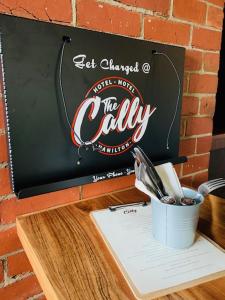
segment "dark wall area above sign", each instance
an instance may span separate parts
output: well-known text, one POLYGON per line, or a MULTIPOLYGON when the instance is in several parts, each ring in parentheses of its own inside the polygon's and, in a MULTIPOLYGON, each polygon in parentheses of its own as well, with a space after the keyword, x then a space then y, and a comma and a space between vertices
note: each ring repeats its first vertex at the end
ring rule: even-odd
POLYGON ((0 20, 1 42, 1 58, 4 68, 5 90, 12 179, 15 194, 20 198, 86 183, 133 173, 133 159, 129 151, 138 143, 154 162, 163 161, 181 161, 178 156, 182 82, 183 78, 184 48, 155 43, 65 26, 1 15, 0 20))

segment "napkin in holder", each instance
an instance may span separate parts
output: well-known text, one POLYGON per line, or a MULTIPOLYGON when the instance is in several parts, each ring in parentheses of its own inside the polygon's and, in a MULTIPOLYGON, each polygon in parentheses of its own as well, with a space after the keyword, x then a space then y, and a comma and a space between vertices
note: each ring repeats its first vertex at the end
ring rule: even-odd
MULTIPOLYGON (((163 182, 166 191, 171 197, 172 195, 175 199, 179 199, 183 197, 183 192, 177 175, 172 163, 168 162, 169 163, 162 164, 155 167, 155 168, 163 182)), ((146 194, 151 197, 151 198, 156 196, 148 190, 142 182, 136 179, 135 182, 135 187, 146 194)))

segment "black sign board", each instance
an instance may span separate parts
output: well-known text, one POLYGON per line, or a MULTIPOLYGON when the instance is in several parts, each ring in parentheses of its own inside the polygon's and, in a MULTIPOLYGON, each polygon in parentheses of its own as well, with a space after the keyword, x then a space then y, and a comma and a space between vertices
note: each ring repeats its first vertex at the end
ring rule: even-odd
POLYGON ((16 194, 20 198, 81 184, 133 173, 133 159, 129 151, 138 143, 155 163, 162 161, 182 162, 178 155, 182 81, 183 77, 184 49, 179 47, 171 46, 65 26, 1 15, 0 20, 1 42, 1 58, 4 62, 5 92, 13 185, 16 194), (78 165, 78 149, 82 159, 78 165))

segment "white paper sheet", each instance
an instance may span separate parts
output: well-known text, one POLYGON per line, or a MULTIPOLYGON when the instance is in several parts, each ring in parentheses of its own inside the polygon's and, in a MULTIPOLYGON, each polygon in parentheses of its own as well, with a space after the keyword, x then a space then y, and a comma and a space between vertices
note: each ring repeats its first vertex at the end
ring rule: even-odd
POLYGON ((179 285, 217 272, 225 270, 225 253, 219 249, 202 236, 198 236, 197 240, 193 246, 188 249, 182 250, 177 250, 164 247, 152 237, 151 230, 151 206, 149 205, 144 207, 140 206, 136 207, 134 206, 127 208, 118 210, 114 212, 107 210, 96 211, 92 213, 94 219, 105 239, 110 245, 120 263, 126 271, 133 284, 141 295, 143 295, 179 285))

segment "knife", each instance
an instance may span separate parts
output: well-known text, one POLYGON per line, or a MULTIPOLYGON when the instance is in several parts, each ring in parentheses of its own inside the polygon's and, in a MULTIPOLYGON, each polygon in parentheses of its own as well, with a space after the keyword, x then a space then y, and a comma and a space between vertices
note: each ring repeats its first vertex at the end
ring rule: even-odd
POLYGON ((139 161, 144 163, 146 166, 146 172, 150 179, 154 187, 157 191, 161 198, 168 195, 165 190, 165 188, 160 177, 157 172, 152 162, 151 161, 144 152, 139 146, 138 146, 134 148, 134 151, 139 161))
POLYGON ((154 188, 150 182, 152 182, 150 178, 147 183, 146 177, 145 179, 144 176, 146 173, 146 168, 147 168, 145 164, 139 160, 135 153, 131 152, 135 160, 134 166, 135 172, 136 177, 138 181, 140 181, 146 186, 149 191, 156 195, 156 197, 161 197, 158 192, 156 188, 154 188))

